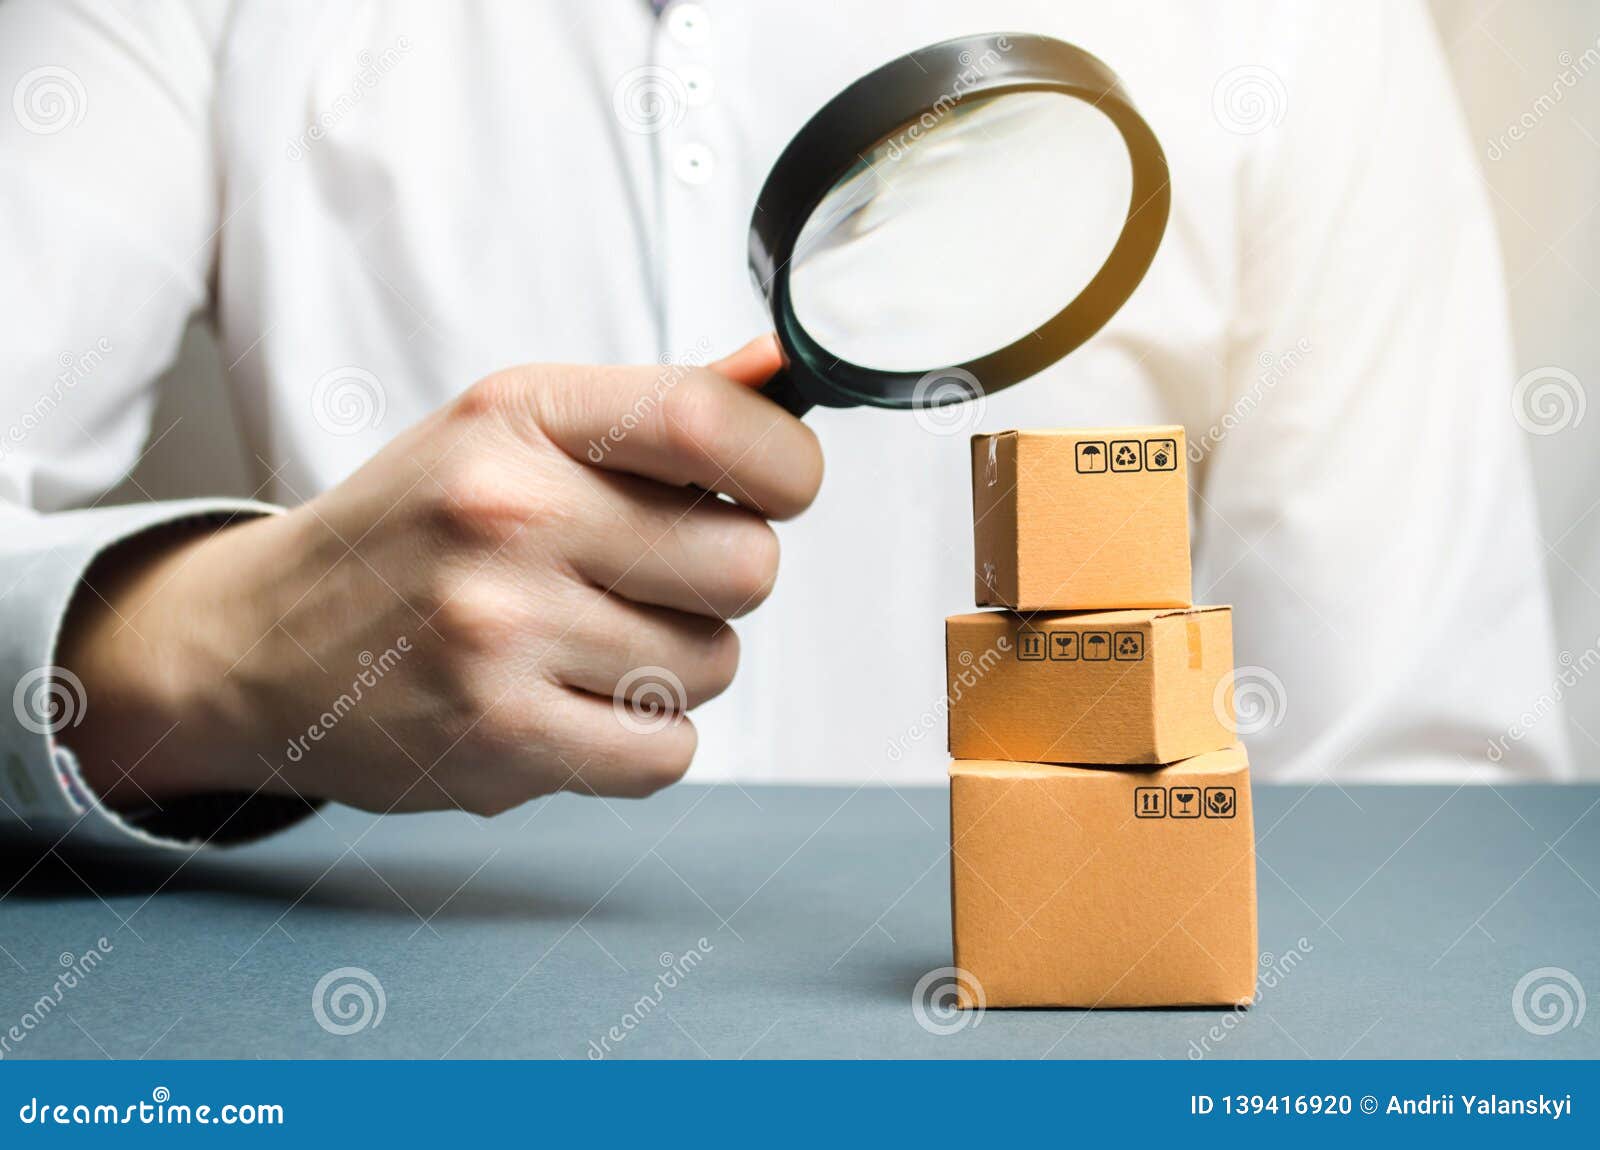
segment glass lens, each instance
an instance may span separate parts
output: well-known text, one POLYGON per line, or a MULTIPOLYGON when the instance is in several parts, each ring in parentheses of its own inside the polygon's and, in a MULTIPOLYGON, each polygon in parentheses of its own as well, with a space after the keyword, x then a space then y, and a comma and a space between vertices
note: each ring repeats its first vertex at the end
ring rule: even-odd
POLYGON ((877 146, 823 198, 803 228, 792 259, 790 281, 795 316, 815 340, 841 359, 879 370, 920 371, 973 360, 1022 338, 1066 306, 1100 270, 1116 242, 1129 208, 1133 174, 1126 147, 1112 121, 1088 103, 1055 92, 1021 92, 967 100, 942 112, 933 110, 877 146))

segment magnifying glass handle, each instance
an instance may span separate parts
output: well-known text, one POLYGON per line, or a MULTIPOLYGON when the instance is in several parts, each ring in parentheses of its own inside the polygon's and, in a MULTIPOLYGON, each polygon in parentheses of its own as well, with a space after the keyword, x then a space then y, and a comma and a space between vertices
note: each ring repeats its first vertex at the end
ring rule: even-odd
POLYGON ((798 418, 803 416, 815 405, 800 392, 786 370, 781 369, 772 375, 759 390, 761 394, 779 405, 798 418))

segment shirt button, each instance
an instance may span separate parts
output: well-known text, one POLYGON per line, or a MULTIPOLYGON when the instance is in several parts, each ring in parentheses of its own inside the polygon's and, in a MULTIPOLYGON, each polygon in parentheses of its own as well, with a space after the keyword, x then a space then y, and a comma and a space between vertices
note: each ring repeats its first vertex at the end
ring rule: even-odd
POLYGON ((709 14, 701 4, 690 2, 680 2, 672 5, 667 11, 667 28, 672 37, 682 45, 691 46, 702 44, 707 40, 710 30, 709 14))
POLYGON ((678 74, 684 86, 686 104, 692 107, 703 107, 711 102, 715 87, 713 74, 706 68, 696 65, 679 68, 678 74))
POLYGON ((703 185, 713 177, 715 166, 715 156, 708 147, 699 143, 691 143, 686 145, 678 151, 674 160, 674 172, 679 179, 688 185, 703 185))

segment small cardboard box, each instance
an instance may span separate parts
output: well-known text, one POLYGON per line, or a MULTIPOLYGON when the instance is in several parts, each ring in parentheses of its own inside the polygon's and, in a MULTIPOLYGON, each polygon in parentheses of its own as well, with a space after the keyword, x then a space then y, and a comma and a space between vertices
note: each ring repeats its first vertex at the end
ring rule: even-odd
POLYGON ((1188 488, 1185 437, 1181 425, 1137 428, 1004 432, 972 437, 976 604, 1020 610, 1187 606, 1192 602, 1187 500, 1188 488))
POLYGON ((1231 609, 1219 606, 1169 610, 1127 610, 1023 616, 1001 610, 951 616, 946 622, 949 751, 954 758, 1110 765, 1142 765, 1167 763, 1231 745, 1236 735, 1230 679, 1233 667, 1231 609))
POLYGON ((1253 997, 1257 972, 1257 913, 1251 793, 1245 749, 1238 745, 1145 773, 991 761, 954 761, 951 766, 952 902, 954 965, 964 971, 961 1005, 996 1007, 1119 1007, 1247 1004, 1253 997))

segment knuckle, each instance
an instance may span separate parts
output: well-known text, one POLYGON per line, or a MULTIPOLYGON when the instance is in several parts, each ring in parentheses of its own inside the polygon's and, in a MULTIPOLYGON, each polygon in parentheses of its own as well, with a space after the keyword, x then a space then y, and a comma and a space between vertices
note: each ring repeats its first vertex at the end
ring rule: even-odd
POLYGON ((681 716, 668 726, 644 738, 635 766, 635 772, 643 794, 651 794, 682 779, 691 764, 697 746, 698 736, 693 722, 681 716))
POLYGON ((815 500, 820 490, 824 474, 824 459, 819 441, 814 431, 806 424, 795 421, 798 431, 792 442, 781 454, 781 470, 774 473, 774 480, 782 494, 772 509, 773 517, 783 519, 791 518, 806 510, 815 500))
POLYGON ((504 415, 524 407, 527 399, 526 386, 515 372, 501 371, 484 377, 457 397, 451 408, 453 414, 466 419, 479 419, 504 415))
POLYGON ((489 461, 476 459, 453 468, 439 478, 436 492, 429 502, 429 515, 434 525, 453 540, 497 546, 522 527, 529 514, 529 501, 501 467, 489 461))
POLYGON ((669 393, 661 408, 664 439, 671 451, 686 462, 714 458, 716 447, 726 432, 727 414, 715 387, 703 375, 694 374, 669 393))
POLYGON ((515 616, 517 605, 507 601, 507 596, 489 587, 486 580, 469 580, 444 594, 434 596, 429 615, 430 626, 444 639, 446 657, 455 654, 476 658, 501 646, 515 616))
POLYGON ((482 419, 487 416, 497 416, 505 411, 514 401, 515 383, 505 371, 497 371, 491 376, 485 376, 459 395, 450 406, 451 413, 464 419, 482 419))
POLYGON ((819 439, 811 427, 801 422, 802 439, 790 473, 795 484, 796 512, 802 511, 813 503, 820 491, 825 472, 825 462, 819 439))
POLYGON ((723 625, 708 640, 703 672, 705 686, 697 702, 703 702, 723 692, 732 682, 738 670, 741 651, 739 638, 732 628, 723 625))
POLYGON ((492 789, 479 792, 469 796, 461 804, 467 812, 484 818, 492 818, 514 808, 533 796, 502 789, 492 789))
POLYGON ((769 596, 775 584, 779 568, 781 549, 777 534, 766 522, 757 520, 738 531, 727 550, 724 568, 727 584, 726 591, 731 603, 730 617, 737 617, 755 609, 769 596))

